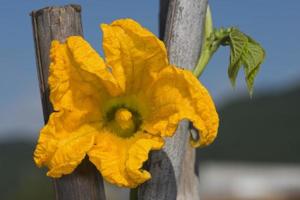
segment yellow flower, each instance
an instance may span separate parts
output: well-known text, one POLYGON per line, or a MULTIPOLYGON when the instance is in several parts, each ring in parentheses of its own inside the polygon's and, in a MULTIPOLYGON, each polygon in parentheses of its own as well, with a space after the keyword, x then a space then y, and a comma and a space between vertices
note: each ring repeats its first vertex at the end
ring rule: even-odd
POLYGON ((164 44, 150 32, 131 19, 122 19, 114 22, 110 25, 103 24, 103 45, 106 61, 102 59, 82 37, 76 36, 69 37, 65 43, 52 42, 50 54, 51 59, 49 79, 50 93, 50 98, 55 111, 51 114, 48 122, 40 132, 39 140, 34 155, 34 161, 39 166, 47 166, 49 170, 47 175, 53 177, 60 177, 73 171, 83 159, 87 155, 106 180, 117 185, 133 188, 151 178, 150 173, 142 168, 143 163, 147 160, 149 151, 162 149, 164 142, 163 137, 173 135, 180 120, 188 118, 199 131, 201 141, 191 141, 192 145, 196 147, 210 144, 216 136, 218 127, 218 117, 213 103, 207 91, 189 71, 183 70, 169 64, 164 44))

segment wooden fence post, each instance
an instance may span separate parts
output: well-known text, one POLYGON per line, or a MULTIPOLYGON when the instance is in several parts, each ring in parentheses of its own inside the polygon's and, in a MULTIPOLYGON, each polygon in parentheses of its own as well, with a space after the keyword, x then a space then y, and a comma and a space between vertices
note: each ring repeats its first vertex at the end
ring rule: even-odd
MULTIPOLYGON (((34 39, 39 82, 45 123, 47 122, 50 114, 53 110, 49 98, 49 89, 47 81, 48 80, 49 58, 50 42, 55 39, 63 42, 68 36, 75 35, 83 35, 81 20, 81 7, 78 5, 69 5, 61 7, 48 7, 35 11, 31 12, 34 39)), ((56 196, 56 200, 105 200, 105 195, 102 177, 93 165, 86 159, 82 161, 82 162, 72 174, 66 175, 61 178, 53 180, 56 196)))
MULTIPOLYGON (((194 164, 195 150, 188 146, 189 133, 187 121, 182 121, 179 126, 174 137, 168 139, 163 150, 151 153, 147 166, 152 174, 152 179, 138 188, 138 200, 194 200, 199 199, 199 193, 198 180, 194 172, 194 164)), ((164 35, 164 41, 168 50, 168 54, 170 63, 192 70, 196 64, 200 53, 202 41, 202 33, 207 5, 207 0, 169 0, 169 5, 161 0, 160 25, 161 30, 165 28, 164 35), (165 16, 164 12, 167 12, 167 18, 165 24, 163 21, 165 16), (169 6, 167 10, 165 6, 169 6)))

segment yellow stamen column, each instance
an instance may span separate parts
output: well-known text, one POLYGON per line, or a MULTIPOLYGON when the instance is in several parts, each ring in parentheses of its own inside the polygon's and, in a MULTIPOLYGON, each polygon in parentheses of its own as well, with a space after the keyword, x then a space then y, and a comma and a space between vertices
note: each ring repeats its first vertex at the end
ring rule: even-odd
POLYGON ((122 129, 126 129, 130 128, 133 124, 132 117, 132 113, 128 110, 124 108, 121 108, 117 110, 115 114, 115 121, 119 124, 122 129))

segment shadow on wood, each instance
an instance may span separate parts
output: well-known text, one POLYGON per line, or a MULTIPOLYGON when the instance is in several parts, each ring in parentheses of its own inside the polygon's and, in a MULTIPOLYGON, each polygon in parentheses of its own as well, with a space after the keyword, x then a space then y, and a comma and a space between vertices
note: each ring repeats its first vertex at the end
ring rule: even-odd
POLYGON ((162 150, 163 151, 154 151, 150 154, 150 158, 146 164, 146 169, 150 171, 152 178, 144 184, 138 192, 138 196, 143 196, 143 200, 158 199, 162 199, 175 200, 177 195, 177 188, 175 175, 172 164, 166 152, 162 150))
POLYGON ((88 200, 86 199, 100 200, 105 199, 104 192, 103 187, 104 189, 102 178, 94 165, 89 161, 87 156, 71 175, 66 175, 55 181, 54 180, 54 185, 56 193, 56 199, 72 199, 88 200))

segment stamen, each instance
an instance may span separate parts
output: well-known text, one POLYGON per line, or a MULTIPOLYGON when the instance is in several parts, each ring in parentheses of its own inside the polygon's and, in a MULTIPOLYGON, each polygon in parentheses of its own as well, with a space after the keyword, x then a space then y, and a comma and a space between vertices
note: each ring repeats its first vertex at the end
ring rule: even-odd
POLYGON ((131 120, 132 118, 132 113, 126 109, 125 108, 121 108, 117 110, 115 114, 115 120, 119 123, 127 122, 131 120))
POLYGON ((134 126, 134 124, 132 118, 132 113, 128 110, 125 108, 122 108, 118 109, 115 113, 115 120, 119 126, 123 129, 127 129, 135 127, 134 126))

